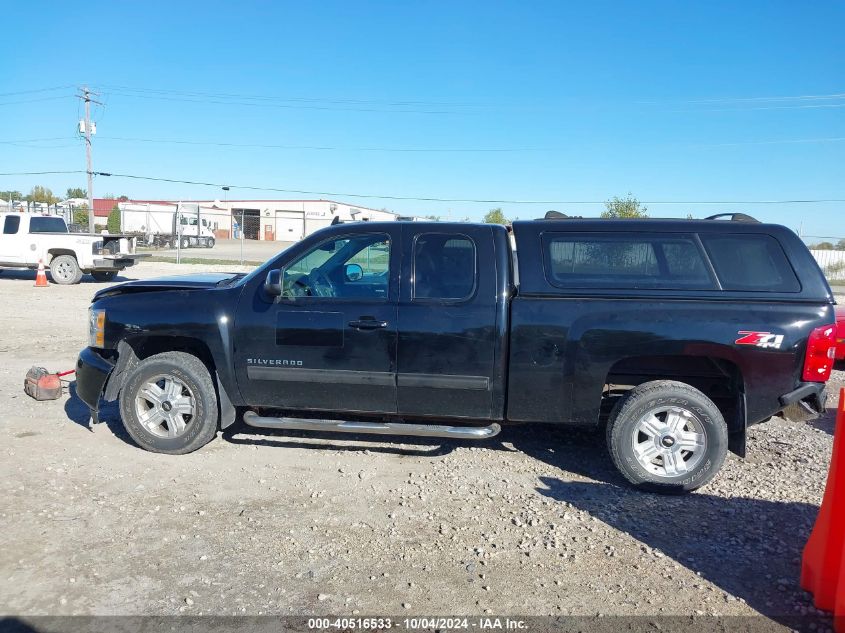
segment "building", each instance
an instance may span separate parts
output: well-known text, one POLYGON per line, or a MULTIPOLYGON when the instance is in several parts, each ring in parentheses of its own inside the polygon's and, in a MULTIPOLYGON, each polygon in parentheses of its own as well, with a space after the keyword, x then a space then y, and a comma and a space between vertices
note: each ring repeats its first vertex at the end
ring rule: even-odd
POLYGON ((390 211, 373 209, 330 200, 233 200, 225 203, 231 210, 233 237, 238 237, 242 229, 246 239, 289 241, 297 241, 314 232, 331 224, 337 217, 341 222, 358 221, 395 221, 399 215, 390 211))
MULTIPOLYGON (((385 210, 380 210, 329 200, 244 200, 183 200, 200 205, 201 216, 206 219, 218 239, 240 238, 242 233, 244 239, 293 242, 329 225, 337 218, 341 221, 393 221, 399 218, 398 214, 385 210)), ((171 209, 174 213, 179 201, 157 200, 134 200, 94 199, 95 224, 104 226, 112 208, 117 204, 124 216, 128 214, 144 214, 171 209)))

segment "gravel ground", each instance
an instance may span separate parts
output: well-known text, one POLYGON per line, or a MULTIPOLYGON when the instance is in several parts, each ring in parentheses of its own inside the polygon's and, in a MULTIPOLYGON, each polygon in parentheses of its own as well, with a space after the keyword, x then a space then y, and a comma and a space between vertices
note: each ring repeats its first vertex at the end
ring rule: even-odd
MULTIPOLYGON (((505 429, 497 439, 478 444, 428 439, 398 442, 378 438, 261 432, 238 425, 195 454, 174 457, 147 453, 130 444, 113 407, 105 412, 106 422, 89 431, 85 406, 72 396, 40 404, 22 394, 23 375, 33 363, 57 370, 72 367, 78 350, 85 345, 86 306, 99 284, 34 289, 32 273, 4 272, 0 281, 4 309, 0 315, 0 441, 4 455, 0 461, 0 525, 5 541, 0 553, 0 614, 325 614, 704 615, 767 615, 774 620, 813 612, 809 597, 798 588, 799 557, 820 503, 832 448, 833 415, 807 424, 776 418, 749 431, 749 458, 729 457, 721 474, 700 492, 680 499, 633 492, 617 475, 603 447, 602 433, 528 426, 505 429)), ((218 269, 147 262, 126 276, 143 277, 218 269)), ((845 386, 845 373, 838 371, 831 387, 845 386)))

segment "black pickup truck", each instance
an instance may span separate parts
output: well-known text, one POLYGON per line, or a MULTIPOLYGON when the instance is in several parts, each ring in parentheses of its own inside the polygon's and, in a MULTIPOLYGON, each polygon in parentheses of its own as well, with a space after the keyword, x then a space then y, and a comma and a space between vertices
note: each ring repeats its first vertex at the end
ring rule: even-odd
POLYGON ((744 220, 617 220, 561 219, 515 222, 511 232, 498 225, 408 222, 340 224, 321 230, 282 252, 249 274, 207 274, 122 283, 96 293, 90 311, 90 345, 81 352, 77 366, 77 392, 96 418, 99 402, 119 399, 121 417, 129 434, 143 449, 178 455, 199 449, 239 417, 253 427, 485 439, 500 433, 500 425, 529 422, 583 426, 606 425, 609 451, 616 466, 633 485, 671 494, 697 489, 717 474, 729 450, 744 456, 746 429, 793 405, 814 413, 824 411, 824 385, 831 371, 834 342, 834 299, 822 272, 801 240, 790 229, 744 220))

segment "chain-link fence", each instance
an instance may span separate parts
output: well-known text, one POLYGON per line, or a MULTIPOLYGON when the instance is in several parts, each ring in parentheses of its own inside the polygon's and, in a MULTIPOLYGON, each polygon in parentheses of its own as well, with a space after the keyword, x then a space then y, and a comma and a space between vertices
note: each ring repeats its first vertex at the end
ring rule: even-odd
POLYGON ((811 252, 819 264, 830 284, 835 285, 845 285, 845 250, 811 248, 811 252))

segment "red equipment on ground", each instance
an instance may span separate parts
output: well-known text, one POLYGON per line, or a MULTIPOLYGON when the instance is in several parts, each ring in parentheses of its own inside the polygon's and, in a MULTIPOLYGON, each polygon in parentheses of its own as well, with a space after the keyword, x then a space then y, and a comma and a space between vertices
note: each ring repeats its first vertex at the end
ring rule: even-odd
POLYGON ((35 399, 40 401, 47 400, 52 400, 60 398, 62 394, 62 384, 61 377, 68 375, 75 372, 75 370, 71 370, 63 372, 53 373, 42 367, 32 367, 27 373, 24 384, 24 389, 26 393, 35 399))
POLYGON ((845 387, 840 392, 832 456, 826 487, 821 507, 813 529, 804 550, 802 562, 801 585, 804 590, 813 593, 815 607, 833 612, 836 632, 845 632, 845 437, 845 387))

